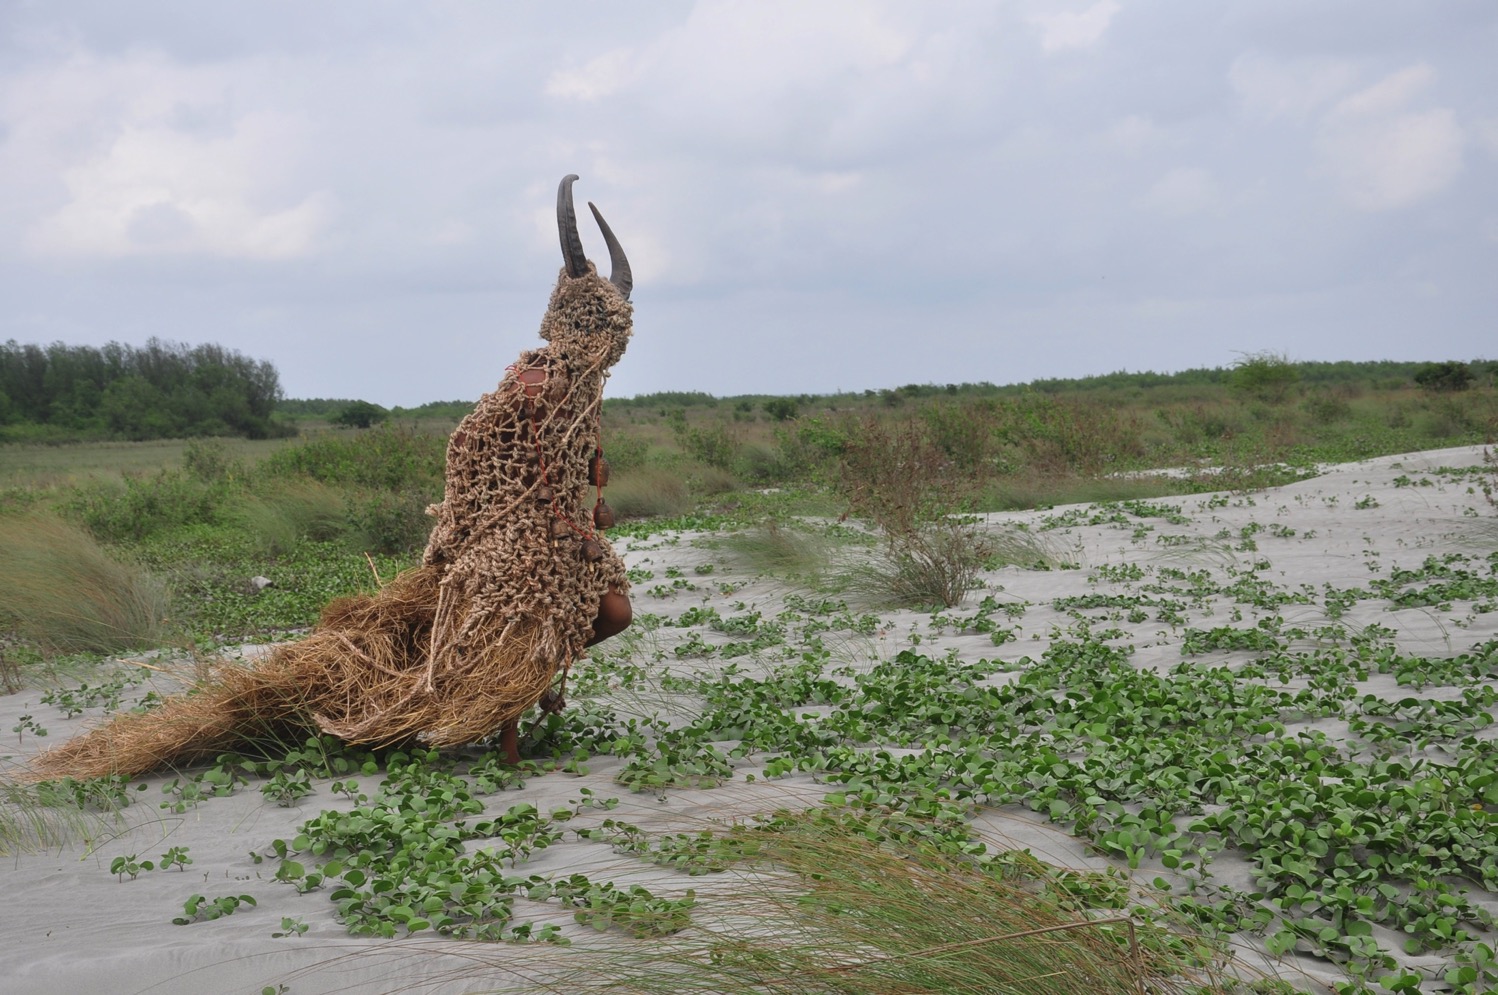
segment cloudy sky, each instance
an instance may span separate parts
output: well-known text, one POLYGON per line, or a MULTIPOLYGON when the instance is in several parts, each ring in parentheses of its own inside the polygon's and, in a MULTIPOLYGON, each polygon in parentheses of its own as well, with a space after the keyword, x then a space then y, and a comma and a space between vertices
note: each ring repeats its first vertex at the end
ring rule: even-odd
MULTIPOLYGON (((71 343, 216 342, 276 364, 288 397, 359 397, 390 405, 477 398, 530 345, 560 263, 553 213, 557 180, 576 171, 578 196, 600 205, 635 268, 636 337, 610 392, 798 393, 982 380, 1003 383, 1121 371, 1229 365, 1242 354, 1270 350, 1301 360, 1498 358, 1498 5, 1488 0, 696 0, 556 3, 0 0, 0 340, 71 343)), ((594 259, 608 259, 589 218, 582 235, 594 259)))

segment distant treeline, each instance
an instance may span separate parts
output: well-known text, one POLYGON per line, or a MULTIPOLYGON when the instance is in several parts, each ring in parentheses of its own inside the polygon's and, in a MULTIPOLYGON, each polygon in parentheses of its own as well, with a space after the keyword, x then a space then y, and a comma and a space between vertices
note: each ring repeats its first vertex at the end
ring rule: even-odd
POLYGON ((283 399, 276 408, 278 415, 297 420, 316 420, 337 421, 345 412, 362 405, 370 405, 389 417, 398 419, 405 418, 423 419, 432 418, 450 419, 456 422, 469 413, 475 407, 475 400, 436 401, 409 408, 398 406, 389 409, 358 399, 310 398, 310 399, 283 399))
MULTIPOLYGON (((89 438, 143 439, 235 435, 258 438, 295 434, 297 422, 323 421, 335 424, 368 425, 390 418, 460 421, 474 406, 467 400, 437 401, 410 408, 385 408, 354 398, 283 399, 275 367, 213 344, 190 346, 150 339, 143 348, 111 343, 103 347, 21 345, 12 340, 0 347, 0 442, 89 438)), ((988 382, 922 384, 821 395, 750 394, 719 397, 700 391, 667 391, 605 400, 605 410, 666 415, 688 409, 724 407, 743 414, 761 410, 779 422, 808 409, 853 409, 933 398, 965 400, 1034 394, 1101 393, 1244 386, 1245 373, 1274 373, 1276 383, 1312 387, 1357 385, 1378 390, 1420 385, 1429 389, 1456 389, 1498 381, 1498 361, 1434 362, 1377 361, 1293 362, 1264 353, 1227 368, 1199 368, 1170 373, 1120 371, 1098 376, 998 385, 988 382)))
MULTIPOLYGON (((1161 388, 1232 386, 1240 374, 1240 366, 1212 368, 1195 368, 1173 373, 1123 371, 1079 378, 1039 379, 1024 383, 997 385, 989 382, 936 384, 909 384, 897 387, 824 395, 801 394, 785 398, 805 406, 834 404, 840 407, 863 401, 900 401, 942 397, 975 398, 1021 395, 1028 393, 1057 394, 1161 388)), ((1386 361, 1289 362, 1270 356, 1270 363, 1282 363, 1292 382, 1308 386, 1332 386, 1344 383, 1391 389, 1419 384, 1420 374, 1438 366, 1464 366, 1472 373, 1474 382, 1489 383, 1498 375, 1498 362, 1477 360, 1467 363, 1452 362, 1386 361)), ((624 398, 607 398, 604 407, 613 410, 670 410, 723 405, 747 411, 784 398, 779 395, 760 394, 719 397, 703 392, 665 391, 624 398)), ((1265 356, 1244 357, 1250 366, 1265 362, 1265 356)))
MULTIPOLYGON (((1123 372, 1073 379, 1042 379, 1002 390, 1028 389, 1048 393, 1060 393, 1106 389, 1143 389, 1172 386, 1182 387, 1231 384, 1239 366, 1224 368, 1196 368, 1168 374, 1149 372, 1123 372)), ((1286 367, 1294 373, 1296 382, 1305 385, 1361 384, 1378 388, 1405 387, 1417 382, 1417 374, 1436 364, 1422 361, 1385 361, 1288 362, 1286 367)), ((1498 363, 1476 360, 1469 364, 1475 377, 1491 378, 1498 369, 1498 363)))
POLYGON ((190 346, 152 338, 142 348, 112 342, 102 347, 20 344, 12 339, 0 347, 0 438, 23 439, 103 438, 138 439, 237 435, 255 439, 288 434, 291 430, 271 420, 282 393, 276 368, 215 344, 190 346))

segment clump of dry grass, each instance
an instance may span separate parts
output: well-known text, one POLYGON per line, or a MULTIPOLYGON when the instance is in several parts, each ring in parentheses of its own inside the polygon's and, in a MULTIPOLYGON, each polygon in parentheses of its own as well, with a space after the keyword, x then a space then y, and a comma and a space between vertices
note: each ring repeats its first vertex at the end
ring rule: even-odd
POLYGON ((732 830, 723 835, 724 851, 738 857, 739 874, 715 894, 730 910, 711 920, 711 898, 699 903, 691 930, 642 951, 575 952, 580 968, 544 986, 553 991, 644 993, 785 993, 789 995, 885 995, 916 992, 1002 993, 1006 995, 1136 995, 1207 991, 1161 927, 1107 910, 1089 912, 1052 885, 1058 870, 1027 857, 985 866, 911 836, 876 832, 856 821, 814 811, 780 815, 764 828, 732 830))
POLYGON ((921 523, 908 531, 889 537, 869 562, 856 565, 847 576, 845 585, 857 600, 875 609, 953 607, 961 603, 968 592, 980 586, 981 572, 1011 564, 1031 569, 1050 569, 1057 560, 1044 545, 1028 533, 1013 529, 991 530, 960 516, 921 523))
POLYGON ((981 571, 1010 562, 1035 567, 1051 564, 1051 558, 1031 539, 1021 533, 994 534, 960 513, 975 506, 982 483, 932 439, 927 427, 913 420, 892 426, 869 419, 846 446, 841 469, 841 488, 855 513, 867 518, 882 534, 882 547, 872 562, 857 566, 849 576, 850 586, 873 607, 954 607, 977 585, 981 571))
POLYGON ((160 644, 169 616, 169 599, 164 583, 138 566, 114 559, 88 533, 46 514, 0 518, 0 603, 0 629, 8 628, 51 652, 111 652, 160 644))

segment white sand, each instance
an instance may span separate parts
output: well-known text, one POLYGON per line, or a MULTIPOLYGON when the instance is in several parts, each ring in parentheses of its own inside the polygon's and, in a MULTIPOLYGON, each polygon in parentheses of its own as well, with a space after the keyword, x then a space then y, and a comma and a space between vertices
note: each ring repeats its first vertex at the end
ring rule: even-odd
MULTIPOLYGON (((254 992, 283 983, 290 995, 411 991, 462 992, 506 985, 501 965, 537 972, 566 952, 552 947, 462 944, 426 936, 393 941, 352 939, 337 920, 325 891, 302 895, 273 880, 275 859, 256 865, 250 858, 325 809, 350 807, 323 785, 298 807, 281 808, 263 798, 256 785, 175 816, 158 808, 166 778, 149 778, 113 834, 48 853, 14 857, 0 873, 0 992, 9 994, 254 992), (180 927, 171 924, 188 895, 252 894, 260 904, 219 920, 180 927), (150 871, 120 882, 108 869, 117 855, 156 860, 171 846, 187 846, 194 863, 185 870, 150 871), (311 925, 304 937, 271 938, 287 915, 311 925)), ((1154 530, 1135 535, 1133 527, 1081 525, 1040 533, 1055 553, 1083 569, 1038 572, 1007 568, 986 578, 998 599, 1031 602, 1015 642, 996 648, 987 637, 932 632, 929 612, 889 613, 875 637, 843 638, 836 663, 871 664, 913 644, 932 656, 955 648, 965 659, 1039 657, 1054 630, 1075 621, 1050 607, 1054 598, 1128 588, 1090 577, 1097 566, 1129 564, 1207 569, 1221 580, 1226 570, 1266 559, 1272 566, 1260 574, 1284 587, 1359 586, 1398 567, 1415 568, 1429 555, 1450 552, 1485 555, 1498 546, 1498 517, 1481 495, 1432 473, 1436 468, 1480 464, 1481 448, 1460 448, 1331 467, 1313 480, 1215 502, 1210 495, 1159 499, 1189 515, 1189 525, 1139 519, 1154 530), (1266 527, 1253 537, 1257 550, 1240 550, 1240 531, 1252 522, 1266 527), (1292 537, 1271 535, 1272 524, 1296 530, 1292 537)), ((620 808, 610 813, 586 812, 574 825, 595 825, 607 816, 659 831, 695 830, 726 818, 819 800, 825 789, 806 775, 746 784, 741 778, 719 789, 633 795, 611 780, 623 762, 601 758, 583 778, 559 773, 531 779, 524 789, 485 797, 490 813, 527 800, 544 812, 565 806, 587 786, 598 797, 620 797, 620 808)), ((629 564, 655 570, 657 580, 636 586, 636 611, 673 616, 705 601, 726 614, 740 600, 773 618, 787 591, 734 570, 722 553, 682 538, 673 544, 657 537, 628 549, 629 564), (678 567, 697 590, 652 596, 667 567, 678 567), (716 589, 724 581, 740 585, 728 596, 716 589), (713 562, 708 577, 691 568, 713 562)), ((1401 651, 1435 657, 1451 656, 1498 634, 1498 612, 1476 613, 1460 602, 1449 611, 1389 610, 1377 600, 1358 603, 1344 622, 1393 628, 1401 651)), ((613 854, 606 845, 573 840, 534 855, 523 873, 586 873, 595 879, 644 883, 661 893, 715 890, 712 879, 683 877, 613 854)), ((0 699, 0 730, 9 735, 6 765, 66 739, 99 715, 70 719, 39 701, 40 688, 0 699), (19 743, 9 731, 27 713, 49 730, 45 741, 27 733, 19 743)), ((985 813, 978 823, 994 840, 1028 848, 1045 860, 1075 866, 1105 863, 1038 816, 1017 810, 985 813)), ((1118 621, 1136 648, 1136 666, 1164 670, 1181 661, 1180 627, 1118 621)), ((1230 623, 1232 605, 1211 602, 1188 617, 1191 626, 1252 625, 1252 613, 1230 623)), ((598 942, 554 905, 529 907, 516 919, 560 922, 582 942, 598 942)), ((1328 622, 1318 607, 1284 608, 1286 622, 1311 630, 1328 622)), ((1225 854, 1213 868, 1216 879, 1246 885, 1246 870, 1225 854)), ((1070 509, 989 516, 993 523, 1041 523, 1070 509)), ((663 627, 641 644, 664 649, 696 630, 663 627)), ((1370 679, 1369 693, 1396 695, 1391 677, 1370 679)), ((1334 980, 1336 970, 1302 960, 1311 973, 1334 980)), ((1345 725, 1323 721, 1316 728, 1345 736, 1345 725)), ((984 592, 974 592, 959 612, 971 614, 984 592)), ((1242 661, 1249 653, 1210 656, 1242 661)), ((376 779, 358 779, 372 794, 376 779)))

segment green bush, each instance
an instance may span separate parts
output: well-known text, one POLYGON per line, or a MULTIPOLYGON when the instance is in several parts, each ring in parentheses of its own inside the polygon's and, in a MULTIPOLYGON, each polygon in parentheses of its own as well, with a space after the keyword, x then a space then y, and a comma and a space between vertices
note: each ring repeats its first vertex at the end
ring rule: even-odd
POLYGON ((737 459, 740 442, 729 430, 726 424, 720 423, 702 427, 691 427, 682 419, 672 423, 678 443, 691 458, 710 466, 729 471, 737 459))
POLYGON ((117 482, 99 481, 80 487, 63 505, 65 511, 84 525, 97 538, 107 542, 137 541, 167 529, 187 525, 216 523, 230 492, 227 481, 204 481, 186 472, 163 469, 152 476, 128 476, 117 482))
POLYGON ((1338 394, 1326 392, 1318 392, 1307 397, 1303 403, 1306 413, 1315 423, 1324 425, 1347 419, 1351 414, 1351 407, 1347 400, 1338 394))
POLYGON ((388 419, 389 413, 385 408, 367 401, 359 400, 346 405, 333 419, 334 423, 342 426, 360 428, 368 428, 388 419))
POLYGON ((1120 461, 1143 455, 1143 427, 1136 412, 1104 403, 1030 394, 1014 399, 1001 399, 992 406, 992 432, 1001 444, 1000 469, 1011 459, 1036 472, 1053 475, 1077 474, 1094 475, 1117 469, 1120 461))
POLYGON ((627 472, 645 465, 649 444, 645 439, 630 434, 614 432, 604 439, 603 446, 608 462, 614 471, 627 472))
POLYGON ((233 458, 227 446, 221 438, 190 439, 185 447, 182 459, 184 469, 188 475, 203 483, 226 483, 244 476, 244 470, 239 461, 233 458))
POLYGON ((348 484, 391 490, 413 487, 433 487, 440 493, 445 458, 446 438, 417 432, 412 429, 386 425, 352 435, 330 433, 281 449, 261 462, 257 470, 266 476, 304 477, 330 484, 348 484))
POLYGON ((969 469, 992 467, 997 459, 996 420, 996 406, 992 400, 978 399, 964 403, 935 403, 924 409, 922 414, 933 442, 949 457, 958 464, 969 469))
POLYGON ((363 493, 349 498, 347 505, 348 520, 356 540, 368 551, 391 554, 415 551, 424 548, 434 520, 424 512, 433 499, 425 489, 414 487, 407 487, 396 491, 378 491, 363 493))
POLYGON ((783 467, 786 478, 821 482, 835 477, 840 459, 849 442, 852 421, 831 422, 816 418, 806 418, 787 426, 775 428, 777 462, 783 467))
POLYGON ((1276 403, 1283 400, 1291 388, 1299 381, 1300 375, 1299 371, 1286 355, 1266 351, 1242 355, 1234 364, 1228 383, 1235 389, 1267 402, 1276 403))
POLYGON ((1468 390, 1476 379, 1468 364, 1454 361, 1423 364, 1413 375, 1414 382, 1425 390, 1433 392, 1456 392, 1468 390))
POLYGON ((774 421, 781 422, 793 419, 799 415, 799 405, 795 399, 786 397, 774 397, 765 401, 761 407, 774 421))

